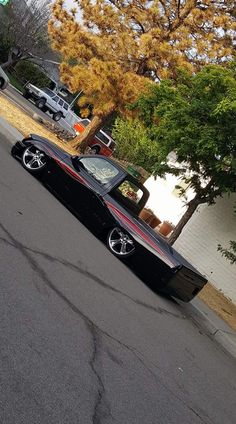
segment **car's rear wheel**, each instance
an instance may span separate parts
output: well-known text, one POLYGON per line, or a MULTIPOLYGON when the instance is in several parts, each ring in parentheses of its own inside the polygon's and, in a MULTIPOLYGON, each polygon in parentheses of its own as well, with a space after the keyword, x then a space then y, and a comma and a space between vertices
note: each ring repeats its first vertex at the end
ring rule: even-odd
POLYGON ((53 120, 57 122, 62 118, 63 114, 60 112, 56 112, 58 113, 54 113, 53 116, 53 120))
POLYGON ((32 145, 28 147, 24 150, 24 151, 21 159, 23 167, 31 173, 34 174, 39 174, 43 171, 46 166, 46 157, 45 153, 41 151, 36 147, 32 145))
POLYGON ((91 153, 94 154, 99 154, 100 150, 101 149, 97 146, 92 146, 91 149, 91 153))
POLYGON ((132 255, 135 251, 135 246, 134 241, 128 232, 119 227, 114 227, 109 231, 107 239, 107 244, 110 251, 116 256, 120 258, 124 259, 132 255))

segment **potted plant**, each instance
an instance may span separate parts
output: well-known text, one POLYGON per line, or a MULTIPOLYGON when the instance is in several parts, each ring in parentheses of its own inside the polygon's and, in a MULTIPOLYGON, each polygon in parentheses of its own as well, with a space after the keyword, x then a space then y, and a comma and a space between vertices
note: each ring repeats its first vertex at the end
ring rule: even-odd
POLYGON ((159 229, 159 231, 162 235, 167 236, 173 231, 174 227, 174 226, 171 222, 167 221, 163 221, 160 226, 159 229))
POLYGON ((139 214, 139 217, 145 221, 145 222, 149 223, 153 216, 154 215, 152 210, 148 208, 143 208, 139 214))

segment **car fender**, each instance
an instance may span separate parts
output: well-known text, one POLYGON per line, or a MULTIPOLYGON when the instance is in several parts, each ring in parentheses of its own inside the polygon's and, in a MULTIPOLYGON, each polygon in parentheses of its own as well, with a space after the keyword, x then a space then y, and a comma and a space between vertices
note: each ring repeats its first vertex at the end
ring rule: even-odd
POLYGON ((48 148, 43 141, 43 139, 39 138, 36 136, 33 135, 29 137, 31 138, 27 138, 22 141, 23 145, 27 147, 31 145, 33 145, 36 147, 46 155, 49 159, 53 159, 53 156, 57 156, 57 155, 53 148, 51 149, 48 148))

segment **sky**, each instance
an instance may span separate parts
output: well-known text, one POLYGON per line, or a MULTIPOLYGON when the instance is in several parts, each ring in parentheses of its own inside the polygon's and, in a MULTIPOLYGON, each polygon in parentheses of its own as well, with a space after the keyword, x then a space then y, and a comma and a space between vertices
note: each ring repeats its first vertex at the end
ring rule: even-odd
POLYGON ((74 4, 73 0, 65 0, 65 3, 69 8, 74 7, 75 4, 74 4))

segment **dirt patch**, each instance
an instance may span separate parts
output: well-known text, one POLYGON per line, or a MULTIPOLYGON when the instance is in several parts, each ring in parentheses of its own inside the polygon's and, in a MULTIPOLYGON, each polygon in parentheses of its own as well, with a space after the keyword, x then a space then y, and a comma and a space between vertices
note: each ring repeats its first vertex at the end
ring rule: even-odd
POLYGON ((71 147, 68 143, 64 143, 57 138, 55 134, 45 128, 39 123, 37 122, 25 113, 19 108, 4 97, 0 96, 0 115, 25 136, 31 133, 36 134, 49 139, 56 144, 68 152, 74 155, 79 153, 71 147))
POLYGON ((213 287, 209 282, 199 294, 198 297, 220 316, 232 329, 236 330, 236 306, 228 299, 218 290, 213 287))

